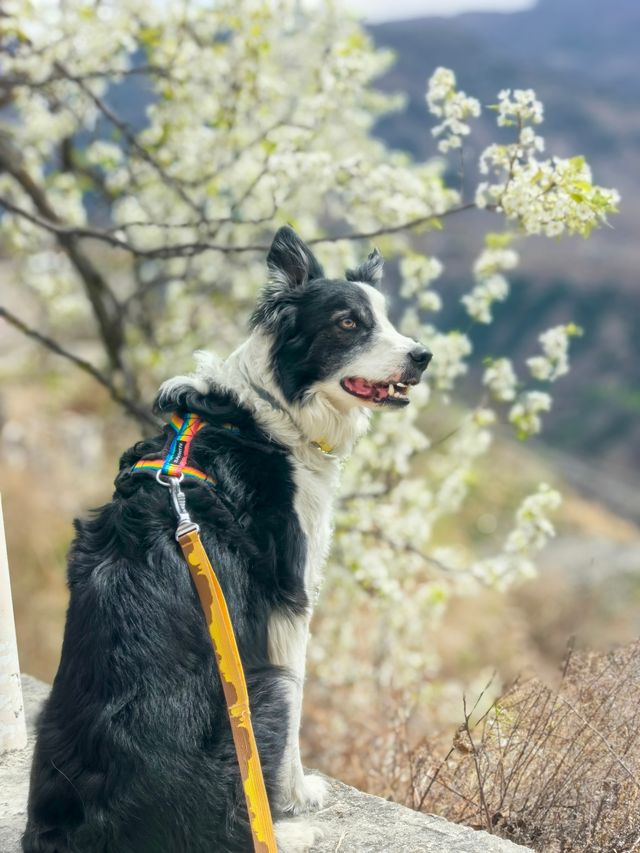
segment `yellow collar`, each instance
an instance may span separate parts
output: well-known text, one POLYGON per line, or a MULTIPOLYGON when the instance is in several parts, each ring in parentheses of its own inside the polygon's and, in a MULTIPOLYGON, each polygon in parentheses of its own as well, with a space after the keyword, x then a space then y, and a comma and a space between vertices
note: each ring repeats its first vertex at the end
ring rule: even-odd
POLYGON ((314 447, 318 449, 324 454, 329 455, 333 453, 334 447, 329 444, 325 438, 319 438, 321 439, 311 441, 310 444, 314 447))

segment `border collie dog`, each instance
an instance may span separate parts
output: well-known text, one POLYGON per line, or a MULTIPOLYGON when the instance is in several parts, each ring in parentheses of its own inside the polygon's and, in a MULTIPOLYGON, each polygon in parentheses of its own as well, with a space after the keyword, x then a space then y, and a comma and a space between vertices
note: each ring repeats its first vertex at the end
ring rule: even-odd
MULTIPOLYGON (((277 231, 268 255, 269 279, 253 315, 250 338, 224 362, 201 353, 195 374, 176 377, 163 384, 155 405, 159 413, 195 413, 206 422, 193 441, 188 463, 216 480, 216 488, 196 480, 184 484, 187 504, 225 593, 246 673, 256 737, 281 853, 309 850, 317 832, 311 825, 281 818, 320 807, 325 789, 321 777, 303 774, 298 741, 308 627, 331 537, 331 510, 341 462, 367 428, 372 409, 408 405, 407 387, 418 382, 432 355, 422 345, 398 332, 387 317, 384 298, 377 288, 384 262, 377 250, 343 279, 328 279, 308 246, 287 226, 277 231)), ((151 477, 131 473, 132 465, 143 457, 161 454, 166 435, 141 441, 123 454, 112 501, 77 525, 68 571, 70 598, 60 665, 48 700, 39 719, 23 850, 33 853, 248 853, 252 844, 244 797, 219 676, 199 599, 174 536, 176 523, 168 491, 151 477)))

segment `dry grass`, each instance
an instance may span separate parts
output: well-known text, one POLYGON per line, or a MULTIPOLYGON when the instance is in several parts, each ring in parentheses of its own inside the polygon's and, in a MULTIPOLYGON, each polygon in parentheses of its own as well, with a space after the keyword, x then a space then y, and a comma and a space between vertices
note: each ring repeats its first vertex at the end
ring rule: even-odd
POLYGON ((640 850, 640 642, 606 655, 568 655, 560 683, 555 689, 534 680, 514 684, 498 702, 481 712, 482 696, 475 708, 464 708, 464 721, 448 747, 434 740, 412 740, 410 716, 396 715, 397 723, 385 736, 372 740, 366 753, 371 761, 369 782, 381 792, 414 808, 443 815, 449 819, 497 834, 546 853, 633 853, 640 850))

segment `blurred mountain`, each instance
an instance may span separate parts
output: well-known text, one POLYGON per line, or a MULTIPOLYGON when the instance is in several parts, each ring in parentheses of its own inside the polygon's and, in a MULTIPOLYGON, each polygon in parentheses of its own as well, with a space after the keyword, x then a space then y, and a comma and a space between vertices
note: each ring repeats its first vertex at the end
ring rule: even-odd
MULTIPOLYGON (((394 49, 397 61, 378 84, 385 91, 407 93, 406 108, 381 120, 375 132, 389 144, 422 159, 437 153, 424 98, 426 80, 439 64, 455 69, 460 87, 486 104, 494 103, 500 88, 534 88, 545 105, 545 121, 541 128, 549 153, 565 156, 583 153, 591 164, 596 183, 617 187, 622 194, 621 213, 587 241, 570 237, 556 242, 535 237, 522 246, 522 264, 513 282, 511 299, 497 310, 495 325, 473 329, 476 364, 485 355, 505 352, 520 361, 537 350, 537 335, 548 326, 573 319, 585 328, 585 335, 574 348, 574 372, 555 387, 556 397, 544 438, 557 449, 569 452, 612 476, 631 482, 640 465, 640 306, 638 231, 640 216, 640 49, 640 3, 636 0, 617 0, 605 6, 598 0, 541 0, 533 9, 514 13, 469 13, 450 18, 432 17, 376 25, 370 28, 377 45, 394 49)), ((449 222, 446 234, 421 237, 423 249, 439 255, 446 262, 447 274, 441 286, 455 296, 471 287, 470 264, 480 247, 483 233, 475 217, 449 222)), ((477 157, 488 142, 507 138, 505 130, 495 128, 495 113, 485 110, 465 148, 465 191, 472 194, 477 157)), ((468 326, 457 299, 448 297, 448 322, 468 326)), ((499 228, 499 221, 487 214, 486 228, 499 228)))

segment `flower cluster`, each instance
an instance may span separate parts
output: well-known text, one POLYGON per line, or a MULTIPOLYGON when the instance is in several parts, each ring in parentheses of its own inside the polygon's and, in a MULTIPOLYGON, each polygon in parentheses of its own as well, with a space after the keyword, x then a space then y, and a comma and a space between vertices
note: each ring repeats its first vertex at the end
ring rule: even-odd
POLYGON ((582 330, 574 323, 554 327, 541 334, 539 338, 543 354, 527 359, 527 364, 532 376, 536 379, 543 381, 554 381, 569 371, 569 342, 571 338, 582 335, 582 330))
POLYGON ((541 429, 541 422, 540 413, 547 412, 551 409, 552 401, 551 397, 547 392, 537 391, 524 391, 517 398, 509 412, 509 420, 515 427, 519 438, 523 439, 539 433, 541 429))
POLYGON ((559 493, 544 483, 539 486, 537 491, 523 500, 516 512, 516 525, 507 538, 504 549, 509 553, 518 553, 536 551, 540 550, 555 533, 554 527, 547 516, 549 512, 555 511, 560 505, 561 497, 559 493))
POLYGON ((514 250, 498 245, 491 245, 491 238, 495 235, 487 235, 488 244, 476 260, 473 267, 474 276, 476 283, 472 290, 467 294, 461 300, 470 316, 477 322, 487 324, 492 321, 491 307, 495 301, 504 301, 509 293, 509 284, 503 272, 513 269, 518 264, 518 255, 514 250))
POLYGON ((499 103, 493 107, 498 113, 497 122, 499 126, 508 127, 515 126, 518 130, 517 140, 510 144, 490 144, 480 156, 480 172, 489 178, 480 182, 477 188, 475 199, 478 207, 493 207, 504 214, 508 219, 516 221, 525 233, 555 237, 567 233, 588 236, 592 229, 606 220, 609 213, 616 212, 619 199, 617 191, 603 188, 593 184, 590 168, 583 157, 538 159, 537 153, 544 150, 544 139, 535 133, 532 125, 542 123, 544 109, 532 90, 502 90, 499 95, 499 103))
MULTIPOLYGON (((512 404, 508 412, 508 420, 514 426, 518 438, 525 439, 540 432, 542 424, 540 415, 551 410, 552 398, 548 392, 523 388, 519 384, 511 359, 503 358, 487 359, 482 381, 495 401, 512 404)), ((538 381, 553 382, 569 371, 569 340, 582 334, 582 330, 572 323, 551 328, 539 336, 542 354, 528 358, 526 362, 532 377, 538 381)))
POLYGON ((414 299, 419 310, 439 311, 442 304, 439 294, 429 287, 432 281, 439 277, 442 273, 443 269, 442 263, 436 258, 412 253, 404 256, 400 264, 400 271, 402 283, 400 289, 400 295, 406 299, 414 299))
POLYGON ((431 374, 431 382, 438 390, 447 392, 452 391, 456 380, 467 372, 468 366, 466 359, 472 353, 472 345, 468 336, 456 329, 445 334, 434 332, 426 338, 434 351, 438 353, 430 368, 431 374))
POLYGON ((438 144, 438 149, 444 153, 462 146, 462 138, 470 133, 470 128, 466 119, 479 116, 481 111, 480 104, 476 98, 468 96, 462 91, 456 90, 456 79, 454 73, 449 69, 438 67, 428 82, 426 99, 429 111, 435 116, 444 120, 431 130, 434 137, 442 137, 438 144))
POLYGON ((491 144, 482 154, 480 160, 480 172, 490 177, 478 184, 474 200, 479 207, 491 207, 504 214, 507 219, 516 221, 525 234, 542 234, 548 237, 557 237, 567 233, 587 237, 595 227, 607 221, 607 215, 617 211, 619 196, 617 191, 593 185, 591 170, 583 157, 538 159, 534 152, 543 148, 543 140, 534 134, 529 126, 520 131, 518 141, 509 145, 491 144))
POLYGON ((483 375, 483 384, 486 385, 494 399, 498 401, 511 401, 515 399, 517 386, 517 378, 512 364, 509 358, 502 358, 489 360, 483 375))
POLYGON ((514 90, 504 89, 498 93, 498 104, 492 107, 498 114, 497 122, 499 126, 509 127, 515 125, 522 129, 526 124, 542 124, 544 112, 543 105, 537 98, 535 92, 531 89, 524 90, 518 89, 514 90))
POLYGON ((516 510, 514 527, 507 536, 502 553, 479 560, 471 568, 472 574, 483 582, 504 589, 517 578, 529 578, 536 572, 531 558, 536 552, 541 550, 555 534, 555 529, 548 515, 557 510, 561 503, 561 495, 546 484, 541 484, 535 492, 524 499, 516 510))

